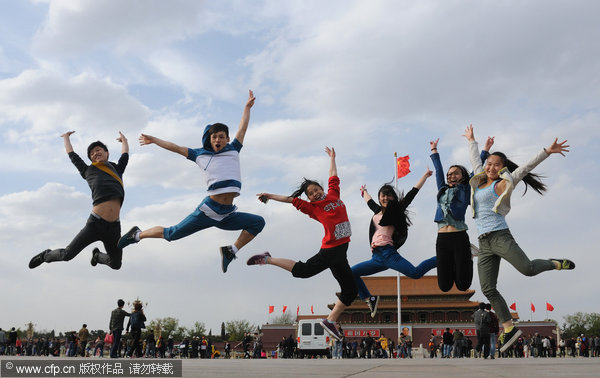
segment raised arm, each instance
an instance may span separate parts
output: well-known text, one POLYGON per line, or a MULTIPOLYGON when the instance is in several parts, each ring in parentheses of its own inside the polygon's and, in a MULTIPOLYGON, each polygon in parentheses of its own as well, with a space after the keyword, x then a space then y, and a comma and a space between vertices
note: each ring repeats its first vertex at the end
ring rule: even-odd
POLYGON ((367 185, 362 185, 360 188, 361 195, 364 199, 367 204, 372 198, 372 197, 368 192, 366 186, 367 185))
POLYGON ((486 140, 486 142, 482 151, 490 152, 489 151, 494 143, 494 139, 495 137, 491 136, 493 137, 488 136, 486 140))
POLYGON ((474 137, 473 126, 469 125, 466 129, 463 135, 469 142, 468 149, 469 153, 469 157, 473 170, 473 174, 477 175, 483 171, 483 167, 482 156, 478 148, 478 145, 474 137))
POLYGON ((63 138, 65 149, 67 153, 68 154, 72 152, 74 152, 70 139, 70 135, 71 135, 76 132, 74 131, 68 131, 61 135, 62 139, 63 138))
POLYGON ((431 153, 430 157, 432 161, 435 170, 435 174, 438 190, 446 185, 446 177, 444 173, 443 168, 437 148, 438 142, 439 142, 439 138, 430 142, 430 147, 431 153))
POLYGON ((417 189, 421 189, 427 179, 432 176, 433 172, 427 166, 427 169, 423 176, 422 176, 414 187, 417 189))
POLYGON ((162 140, 153 136, 147 135, 142 133, 139 139, 140 145, 156 144, 158 146, 165 149, 182 155, 187 158, 188 156, 188 148, 174 144, 174 143, 162 140))
POLYGON ((249 90, 249 94, 248 99, 245 105, 238 129, 237 134, 236 132, 235 138, 243 145, 244 138, 246 133, 249 122, 250 116, 250 110, 254 104, 255 98, 252 90, 249 90))
POLYGON ((471 123, 466 129, 464 134, 463 135, 469 142, 473 142, 475 141, 473 127, 471 123))
POLYGON ((282 195, 273 194, 269 193, 258 193, 257 196, 260 201, 266 204, 268 200, 274 200, 280 202, 288 203, 292 203, 294 197, 282 195))
POLYGON ((330 157, 330 162, 329 177, 336 176, 337 176, 337 170, 336 163, 335 159, 336 155, 334 148, 325 147, 325 151, 330 157))
POLYGON ((122 145, 121 155, 122 154, 129 153, 129 147, 127 138, 119 130, 119 136, 117 139, 122 145))

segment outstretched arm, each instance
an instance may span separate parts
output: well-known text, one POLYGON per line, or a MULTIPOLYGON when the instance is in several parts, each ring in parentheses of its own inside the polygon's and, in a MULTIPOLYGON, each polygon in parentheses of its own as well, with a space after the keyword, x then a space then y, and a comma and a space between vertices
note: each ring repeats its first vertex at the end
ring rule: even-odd
POLYGON ((330 157, 330 162, 329 177, 336 176, 337 176, 337 170, 336 163, 335 159, 336 155, 334 148, 325 147, 325 151, 330 157))
POLYGON ((174 144, 174 143, 162 140, 153 136, 147 135, 142 133, 139 139, 140 145, 156 144, 158 146, 168 150, 182 155, 187 158, 188 156, 188 148, 174 144))
POLYGON ((569 152, 569 145, 566 145, 567 139, 562 142, 558 143, 558 138, 555 138, 555 141, 547 148, 545 150, 548 155, 550 155, 554 153, 559 153, 563 156, 565 156, 563 152, 569 152))
POLYGON ((433 172, 427 166, 427 169, 424 175, 422 176, 414 187, 418 189, 421 189, 427 179, 432 176, 433 172))
POLYGON ((65 149, 67 153, 68 154, 72 152, 74 152, 70 139, 70 135, 71 135, 76 132, 74 131, 68 131, 61 135, 62 139, 63 138, 65 149))
POLYGON ((267 193, 258 193, 257 196, 260 201, 264 203, 265 203, 269 200, 274 200, 280 202, 288 203, 292 203, 294 197, 267 193))
POLYGON ((119 136, 116 140, 122 143, 122 147, 121 154, 124 154, 129 152, 129 147, 127 138, 119 131, 119 136))
POLYGON ((249 122, 250 116, 250 110, 254 104, 255 98, 252 90, 249 90, 249 94, 247 102, 244 108, 241 120, 235 138, 243 145, 244 138, 246 133, 249 122))

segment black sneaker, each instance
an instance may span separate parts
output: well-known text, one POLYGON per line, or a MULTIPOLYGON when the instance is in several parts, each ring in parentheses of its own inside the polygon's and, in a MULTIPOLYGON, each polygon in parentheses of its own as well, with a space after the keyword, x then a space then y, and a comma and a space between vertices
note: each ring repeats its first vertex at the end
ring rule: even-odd
POLYGON ((320 323, 327 332, 334 338, 339 342, 342 338, 337 329, 334 323, 329 322, 328 319, 322 319, 320 323))
POLYGON ((370 296, 366 302, 370 310, 371 317, 374 318, 376 314, 380 297, 378 296, 370 296))
POLYGON ((226 273, 227 271, 228 266, 233 260, 237 258, 237 257, 233 251, 233 250, 232 246, 222 246, 224 247, 220 247, 220 251, 222 258, 222 269, 223 273, 226 273))
POLYGON ((98 255, 100 252, 98 248, 94 248, 92 252, 92 256, 91 261, 90 260, 92 266, 96 266, 98 262, 98 255))
POLYGON ((258 254, 251 257, 247 260, 247 265, 262 265, 266 264, 266 258, 271 256, 269 252, 263 252, 265 253, 258 254))
POLYGON ((44 262, 45 262, 44 258, 46 254, 46 253, 50 252, 50 249, 47 249, 42 252, 38 254, 31 259, 29 263, 29 268, 32 269, 36 268, 44 262))
POLYGON ((500 349, 500 352, 503 353, 510 347, 515 343, 522 334, 522 331, 515 327, 514 327, 511 332, 508 333, 504 335, 504 343, 500 349))
POLYGON ((137 232, 141 232, 141 231, 138 226, 134 226, 125 234, 120 238, 117 244, 118 248, 124 248, 129 245, 132 244, 137 243, 139 242, 135 240, 135 235, 137 232))
POLYGON ((553 259, 549 259, 554 262, 555 261, 559 263, 560 264, 560 268, 557 270, 572 270, 575 268, 575 264, 571 260, 565 259, 557 259, 551 258, 553 259))

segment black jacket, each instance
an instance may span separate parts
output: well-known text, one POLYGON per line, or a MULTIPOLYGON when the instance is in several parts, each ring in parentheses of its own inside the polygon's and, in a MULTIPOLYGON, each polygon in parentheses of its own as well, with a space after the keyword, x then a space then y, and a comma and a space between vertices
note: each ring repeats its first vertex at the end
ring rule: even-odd
MULTIPOLYGON (((384 213, 379 223, 380 226, 394 226, 394 231, 392 237, 395 249, 400 248, 405 242, 407 238, 409 225, 406 220, 405 211, 420 190, 414 187, 399 201, 393 201, 389 202, 384 213)), ((372 198, 367 204, 372 211, 376 214, 382 210, 382 207, 376 203, 372 198)), ((375 232, 375 225, 371 219, 369 231, 369 244, 371 244, 373 236, 375 232)))
MULTIPOLYGON (((109 174, 92 165, 88 165, 80 158, 78 154, 72 151, 68 155, 72 162, 78 170, 83 178, 87 181, 92 193, 93 206, 112 199, 119 198, 122 204, 124 197, 124 189, 122 184, 109 174)), ((124 152, 121 156, 117 164, 109 161, 104 164, 116 174, 121 180, 129 159, 129 154, 124 152)))

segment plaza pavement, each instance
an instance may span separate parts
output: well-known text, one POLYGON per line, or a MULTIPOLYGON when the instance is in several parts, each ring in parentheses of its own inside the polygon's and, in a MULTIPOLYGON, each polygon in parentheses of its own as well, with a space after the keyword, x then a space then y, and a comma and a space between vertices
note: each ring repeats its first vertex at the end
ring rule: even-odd
POLYGON ((251 360, 236 359, 228 360, 185 360, 183 364, 183 376, 188 377, 262 377, 266 378, 285 377, 351 377, 355 378, 412 377, 434 377, 438 378, 461 377, 600 377, 600 358, 575 358, 559 359, 555 358, 501 359, 490 360, 476 359, 430 359, 416 358, 411 360, 401 359, 348 359, 336 360, 318 359, 314 360, 304 359, 285 359, 251 360))
MULTIPOLYGON (((472 377, 600 377, 600 358, 550 358, 502 359, 488 360, 471 358, 467 359, 414 358, 414 359, 266 359, 183 359, 183 377, 255 377, 268 378, 291 377, 351 377, 356 378, 411 377, 431 377, 442 378, 459 377, 463 378, 472 377)), ((43 357, 18 357, 0 356, 0 363, 6 364, 8 359, 20 360, 47 360, 48 365, 65 359, 61 358, 43 357)), ((114 359, 82 358, 76 362, 91 362, 98 363, 119 361, 114 359)), ((128 361, 145 362, 143 358, 128 361)), ((170 360, 157 360, 165 363, 170 360)))

